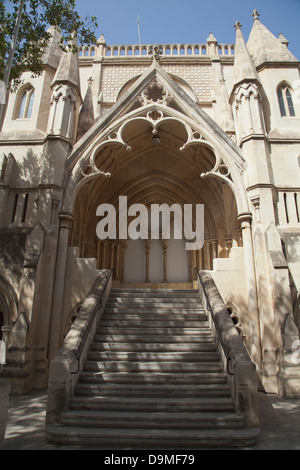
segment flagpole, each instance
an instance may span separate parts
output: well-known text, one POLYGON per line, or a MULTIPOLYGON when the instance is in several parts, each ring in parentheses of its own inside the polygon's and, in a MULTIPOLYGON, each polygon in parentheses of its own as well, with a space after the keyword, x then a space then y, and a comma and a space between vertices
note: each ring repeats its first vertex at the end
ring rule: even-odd
POLYGON ((139 40, 139 45, 141 45, 140 29, 139 15, 138 14, 137 19, 138 30, 139 40))

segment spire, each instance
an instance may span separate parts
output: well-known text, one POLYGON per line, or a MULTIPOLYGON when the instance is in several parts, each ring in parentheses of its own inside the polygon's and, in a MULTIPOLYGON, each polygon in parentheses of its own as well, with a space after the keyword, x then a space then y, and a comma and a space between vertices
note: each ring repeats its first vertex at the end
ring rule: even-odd
POLYGON ((241 30, 242 25, 237 21, 234 26, 236 29, 236 39, 235 52, 234 75, 234 80, 233 85, 234 87, 240 83, 246 81, 253 81, 260 82, 257 72, 255 68, 248 50, 243 36, 241 30))
POLYGON ((56 70, 58 68, 63 52, 63 51, 60 45, 62 44, 62 38, 61 34, 54 26, 50 26, 50 27, 47 31, 51 36, 48 46, 42 58, 43 64, 51 67, 56 70))
POLYGON ((287 42, 283 43, 281 36, 280 39, 276 38, 259 20, 259 13, 255 9, 253 13, 253 25, 247 44, 248 49, 254 64, 257 67, 265 63, 288 62, 299 62, 286 47, 287 42))
POLYGON ((94 111, 93 107, 92 88, 92 77, 90 77, 88 81, 88 86, 86 94, 79 115, 78 124, 77 137, 77 141, 91 128, 94 123, 94 111))
POLYGON ((229 98, 228 93, 226 87, 226 82, 223 76, 222 75, 222 79, 220 81, 221 90, 220 91, 221 98, 220 103, 220 107, 221 111, 219 117, 220 121, 219 123, 221 127, 226 133, 230 135, 234 133, 234 122, 233 117, 232 108, 229 102, 229 98))
POLYGON ((57 83, 68 83, 75 86, 76 88, 80 89, 79 66, 78 58, 78 54, 72 51, 72 40, 68 47, 66 52, 64 52, 60 61, 59 66, 56 73, 53 81, 52 86, 57 83))

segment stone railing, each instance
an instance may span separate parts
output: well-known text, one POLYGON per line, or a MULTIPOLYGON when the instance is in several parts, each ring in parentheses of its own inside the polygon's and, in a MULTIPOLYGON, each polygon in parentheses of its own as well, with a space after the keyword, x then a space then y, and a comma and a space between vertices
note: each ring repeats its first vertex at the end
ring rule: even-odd
POLYGON ((107 298, 111 289, 112 271, 108 270, 102 270, 97 278, 81 308, 77 317, 68 333, 58 354, 50 363, 47 407, 46 424, 59 424, 61 412, 68 410, 70 400, 84 363, 89 346, 94 337, 99 320, 102 316, 107 298))
POLYGON ((152 57, 155 52, 159 51, 159 55, 162 57, 179 57, 177 56, 193 57, 217 55, 224 56, 234 56, 234 44, 219 44, 215 41, 211 43, 183 44, 147 45, 138 44, 132 45, 108 45, 104 44, 96 46, 83 46, 79 47, 78 51, 80 59, 87 59, 99 56, 110 58, 123 57, 146 58, 152 57))
POLYGON ((228 382, 231 386, 232 396, 237 414, 242 415, 245 421, 245 426, 249 428, 259 428, 258 396, 256 366, 251 360, 240 336, 232 320, 212 277, 210 273, 206 271, 200 271, 198 274, 199 289, 202 301, 208 315, 212 329, 214 333, 218 350, 222 358, 227 377, 228 382))

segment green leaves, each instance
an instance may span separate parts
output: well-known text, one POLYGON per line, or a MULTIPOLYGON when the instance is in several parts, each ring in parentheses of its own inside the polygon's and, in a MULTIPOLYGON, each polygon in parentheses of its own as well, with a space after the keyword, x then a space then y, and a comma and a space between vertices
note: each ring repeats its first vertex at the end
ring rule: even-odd
MULTIPOLYGON (((62 34, 62 40, 61 47, 64 48, 70 47, 74 53, 78 50, 76 43, 68 44, 75 35, 78 45, 87 45, 96 44, 97 39, 95 35, 95 31, 98 27, 97 18, 93 16, 83 19, 81 18, 76 10, 76 4, 75 0, 26 0, 24 6, 10 77, 11 85, 11 89, 16 89, 21 82, 20 77, 25 70, 31 71, 33 76, 41 74, 43 68, 42 59, 52 36, 47 32, 50 26, 54 26, 62 34)), ((0 80, 3 80, 13 34, 19 7, 19 0, 7 0, 5 2, 0 0, 0 80)))

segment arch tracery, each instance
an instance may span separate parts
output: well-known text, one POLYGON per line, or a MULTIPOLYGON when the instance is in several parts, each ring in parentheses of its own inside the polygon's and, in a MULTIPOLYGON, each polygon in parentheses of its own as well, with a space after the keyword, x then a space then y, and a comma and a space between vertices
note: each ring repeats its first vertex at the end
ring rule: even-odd
POLYGON ((197 118, 197 110, 193 107, 187 113, 187 104, 175 99, 174 95, 166 83, 152 81, 133 96, 131 105, 116 114, 116 110, 111 111, 112 119, 107 118, 105 125, 98 124, 99 132, 94 132, 93 136, 81 154, 77 151, 77 160, 71 155, 67 163, 70 170, 69 185, 67 189, 64 210, 72 212, 74 207, 74 222, 71 239, 72 246, 80 246, 81 256, 96 256, 98 267, 111 267, 115 264, 117 255, 121 259, 127 243, 119 240, 97 240, 95 234, 97 204, 105 203, 112 204, 118 211, 118 197, 122 194, 128 196, 128 205, 139 203, 144 204, 148 209, 153 204, 172 204, 177 201, 181 204, 205 204, 205 245, 201 252, 190 255, 190 263, 211 269, 213 257, 228 256, 230 246, 234 243, 238 244, 238 213, 248 212, 248 204, 242 182, 242 174, 246 164, 225 135, 223 142, 207 115, 207 122, 197 118), (225 213, 228 207, 232 207, 231 214, 225 213), (224 183, 230 190, 224 193, 224 183))

